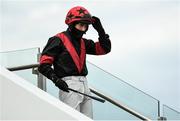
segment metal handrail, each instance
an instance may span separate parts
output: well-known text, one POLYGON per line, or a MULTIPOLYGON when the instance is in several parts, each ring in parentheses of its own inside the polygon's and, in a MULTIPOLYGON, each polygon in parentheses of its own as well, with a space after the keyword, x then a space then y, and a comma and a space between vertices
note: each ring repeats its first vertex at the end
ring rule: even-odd
MULTIPOLYGON (((133 115, 138 118, 142 120, 149 121, 151 121, 151 119, 147 118, 148 117, 142 115, 134 110, 123 104, 109 96, 108 97, 106 93, 106 95, 102 93, 96 89, 95 89, 91 87, 90 88, 91 92, 95 94, 104 99, 112 104, 113 104, 122 109, 133 115)), ((28 69, 32 68, 36 68, 40 65, 37 63, 36 64, 32 64, 20 66, 12 67, 8 67, 7 69, 11 71, 16 71, 28 69)))
POLYGON ((152 120, 148 118, 135 111, 122 103, 118 103, 120 102, 118 101, 115 99, 114 99, 110 96, 106 94, 106 95, 97 90, 97 89, 90 87, 91 92, 97 95, 106 100, 112 104, 116 105, 118 107, 128 112, 138 118, 142 120, 150 121, 152 120))
POLYGON ((6 68, 10 71, 15 71, 28 69, 35 68, 39 66, 39 63, 35 63, 37 64, 32 64, 19 66, 13 67, 8 67, 6 68))

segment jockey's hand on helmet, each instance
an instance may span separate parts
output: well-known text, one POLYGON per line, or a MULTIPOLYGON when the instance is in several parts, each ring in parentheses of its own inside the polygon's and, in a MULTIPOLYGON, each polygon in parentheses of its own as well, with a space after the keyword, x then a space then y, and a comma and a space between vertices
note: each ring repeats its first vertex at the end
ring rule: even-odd
POLYGON ((92 16, 93 21, 92 25, 97 32, 98 32, 99 36, 105 36, 105 32, 101 23, 100 19, 98 17, 94 16, 92 16))

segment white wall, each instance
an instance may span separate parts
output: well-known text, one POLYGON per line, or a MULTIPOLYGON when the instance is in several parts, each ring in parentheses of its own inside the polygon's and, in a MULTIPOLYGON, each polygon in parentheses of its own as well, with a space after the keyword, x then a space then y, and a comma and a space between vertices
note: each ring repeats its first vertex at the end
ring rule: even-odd
POLYGON ((1 67, 0 72, 0 81, 1 79, 0 87, 1 85, 0 91, 3 91, 4 93, 0 95, 1 101, 1 106, 2 112, 1 110, 2 115, 0 119, 5 120, 56 120, 92 120, 75 110, 61 102, 57 99, 53 97, 45 92, 39 89, 33 85, 19 77, 13 73, 1 67))

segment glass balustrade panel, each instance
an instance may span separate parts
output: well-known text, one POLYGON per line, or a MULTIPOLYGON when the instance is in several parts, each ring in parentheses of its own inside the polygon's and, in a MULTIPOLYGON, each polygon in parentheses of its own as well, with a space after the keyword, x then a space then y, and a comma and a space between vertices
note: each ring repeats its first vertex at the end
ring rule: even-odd
MULTIPOLYGON (((158 111, 158 100, 157 100, 141 91, 130 85, 126 83, 122 80, 118 78, 117 78, 94 65, 90 63, 87 64, 89 71, 89 75, 87 76, 89 84, 96 89, 100 90, 101 92, 109 95, 115 99, 133 109, 141 114, 142 114, 152 119, 157 119, 158 111)), ((37 60, 38 48, 33 48, 29 49, 15 51, 7 52, 2 52, 0 53, 1 57, 1 65, 5 66, 6 67, 12 67, 24 65, 28 65, 37 63, 37 60)), ((32 83, 32 84, 37 85, 37 75, 33 74, 32 73, 32 69, 26 69, 28 70, 16 71, 15 73, 32 83)), ((47 92, 54 96, 58 99, 58 94, 59 92, 57 87, 49 80, 46 81, 47 85, 47 92)), ((104 109, 107 107, 107 109, 106 110, 111 109, 108 111, 117 110, 114 108, 110 109, 110 107, 114 107, 109 105, 112 105, 107 103, 103 105, 104 109)), ((103 108, 100 106, 101 105, 97 106, 95 100, 94 103, 96 110, 94 111, 102 110, 98 112, 104 112, 103 108), (99 107, 99 106, 103 109, 97 108, 99 107)), ((102 119, 108 115, 103 114, 101 118, 98 117, 97 115, 97 119, 102 119)), ((132 117, 128 119, 134 119, 134 116, 127 116, 128 117, 132 117)), ((108 118, 111 119, 117 119, 115 118, 108 118)), ((115 106, 117 109, 120 109, 115 106)), ((126 112, 129 115, 131 115, 130 114, 126 112)), ((123 118, 121 119, 125 119, 127 118, 123 118)), ((122 112, 124 111, 119 111, 122 112)))
POLYGON ((39 52, 38 48, 31 48, 29 49, 20 50, 12 51, 4 52, 0 52, 0 65, 2 65, 4 67, 13 67, 25 65, 33 64, 37 63, 38 59, 37 58, 38 50, 39 52))
POLYGON ((31 83, 36 86, 37 86, 37 75, 36 74, 32 74, 32 69, 24 69, 26 70, 13 71, 13 72, 27 81, 31 83))
POLYGON ((180 112, 177 111, 165 105, 163 105, 163 117, 166 117, 168 121, 169 120, 180 120, 180 112))
POLYGON ((46 78, 46 82, 47 92, 57 98, 59 98, 59 90, 52 81, 46 78))
MULTIPOLYGON (((136 120, 136 121, 140 120, 140 119, 127 112, 120 108, 112 104, 107 101, 104 103, 103 103, 93 100, 93 115, 95 120, 136 120)), ((93 94, 91 95, 99 97, 97 95, 93 94)))
POLYGON ((158 100, 157 100, 141 91, 134 87, 126 83, 122 80, 106 72, 101 69, 90 63, 87 63, 88 68, 89 72, 88 76, 87 76, 89 84, 93 87, 99 90, 104 93, 109 95, 120 102, 138 112, 151 119, 157 119, 158 115, 158 100))

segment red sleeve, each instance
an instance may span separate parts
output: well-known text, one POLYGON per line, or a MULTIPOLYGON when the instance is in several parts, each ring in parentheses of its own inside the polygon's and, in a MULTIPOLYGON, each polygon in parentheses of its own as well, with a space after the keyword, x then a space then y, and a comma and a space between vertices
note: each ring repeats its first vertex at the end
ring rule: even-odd
POLYGON ((53 63, 54 59, 53 57, 46 55, 42 55, 40 58, 40 64, 46 63, 51 64, 53 63))
POLYGON ((98 55, 103 55, 109 53, 110 51, 111 46, 110 41, 106 40, 105 41, 99 40, 98 42, 94 42, 93 40, 88 39, 84 39, 85 41, 86 48, 86 52, 87 54, 98 55))
POLYGON ((102 47, 101 46, 99 42, 96 42, 95 45, 96 55, 101 55, 106 54, 106 53, 102 47))

